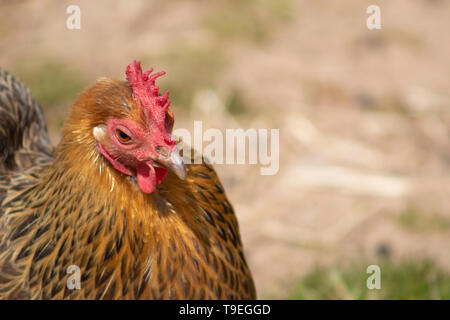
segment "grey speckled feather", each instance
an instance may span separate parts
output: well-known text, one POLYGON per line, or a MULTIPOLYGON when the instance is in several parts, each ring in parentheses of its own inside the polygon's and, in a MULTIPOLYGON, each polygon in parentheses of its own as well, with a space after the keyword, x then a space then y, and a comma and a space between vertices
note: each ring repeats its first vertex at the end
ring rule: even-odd
POLYGON ((22 171, 52 158, 53 149, 49 142, 45 120, 41 110, 38 104, 31 94, 30 90, 14 77, 5 70, 0 69, 0 174, 6 174, 12 171, 22 171))

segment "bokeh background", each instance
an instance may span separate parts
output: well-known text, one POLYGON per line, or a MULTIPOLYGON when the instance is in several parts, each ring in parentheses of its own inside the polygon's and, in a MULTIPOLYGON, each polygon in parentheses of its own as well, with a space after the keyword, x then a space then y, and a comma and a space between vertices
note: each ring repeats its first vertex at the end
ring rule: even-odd
POLYGON ((86 1, 38 1, 0 0, 0 65, 14 73, 29 86, 45 112, 52 141, 58 143, 60 130, 78 92, 101 76, 124 79, 125 66, 135 59, 142 61, 143 66, 168 71, 159 83, 163 91, 169 89, 176 118, 176 127, 192 128, 194 120, 203 120, 204 128, 280 128, 280 170, 275 176, 260 176, 259 166, 221 165, 216 167, 238 216, 247 258, 253 273, 259 298, 336 298, 341 299, 376 298, 450 298, 450 40, 450 2, 445 0, 339 0, 296 0, 86 1), (367 290, 366 285, 366 267, 372 264, 381 266, 381 290, 367 290), (368 30, 366 8, 373 3, 381 7, 382 30, 368 30), (66 9, 71 3, 81 7, 81 30, 68 30, 66 9))

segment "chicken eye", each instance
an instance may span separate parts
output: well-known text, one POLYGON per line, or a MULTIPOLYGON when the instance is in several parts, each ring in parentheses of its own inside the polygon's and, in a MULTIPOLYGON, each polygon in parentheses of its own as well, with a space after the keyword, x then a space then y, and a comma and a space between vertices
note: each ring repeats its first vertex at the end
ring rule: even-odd
POLYGON ((118 130, 117 129, 116 134, 120 142, 125 143, 129 142, 131 139, 131 137, 127 135, 127 134, 120 130, 118 130))

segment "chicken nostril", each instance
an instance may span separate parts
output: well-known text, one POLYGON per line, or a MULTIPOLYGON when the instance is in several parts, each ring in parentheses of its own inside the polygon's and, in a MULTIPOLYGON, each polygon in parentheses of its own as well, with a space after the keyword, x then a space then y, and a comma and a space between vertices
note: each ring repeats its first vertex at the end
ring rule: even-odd
POLYGON ((158 145, 158 146, 155 147, 155 150, 161 155, 165 157, 167 157, 171 154, 170 153, 167 149, 163 147, 158 145))

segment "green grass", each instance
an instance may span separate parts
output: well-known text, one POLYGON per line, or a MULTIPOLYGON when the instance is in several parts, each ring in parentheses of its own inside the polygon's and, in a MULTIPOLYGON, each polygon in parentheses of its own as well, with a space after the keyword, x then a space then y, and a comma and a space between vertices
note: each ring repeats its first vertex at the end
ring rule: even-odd
POLYGON ((381 289, 375 289, 371 290, 366 287, 367 278, 372 274, 366 274, 366 268, 371 264, 356 264, 349 267, 343 268, 336 267, 332 268, 318 268, 298 281, 293 287, 288 299, 408 299, 450 299, 450 275, 437 267, 431 261, 412 261, 396 264, 386 261, 379 264, 381 271, 381 289))
POLYGON ((62 63, 48 60, 44 60, 37 63, 27 63, 14 66, 11 71, 14 74, 30 88, 33 94, 44 110, 65 102, 73 103, 78 93, 82 91, 86 84, 79 73, 62 63))
POLYGON ((227 112, 235 116, 240 116, 248 112, 247 105, 244 95, 241 90, 237 89, 233 89, 228 95, 226 101, 225 100, 225 105, 227 112))
POLYGON ((441 214, 434 212, 424 212, 418 208, 412 207, 408 207, 401 212, 396 218, 397 222, 404 228, 410 231, 417 232, 446 232, 450 231, 450 217, 445 216, 441 214))
POLYGON ((207 13, 204 21, 205 27, 213 32, 222 41, 227 39, 234 40, 242 39, 257 43, 261 43, 268 40, 274 28, 278 23, 291 21, 292 17, 291 12, 291 0, 249 0, 245 1, 235 0, 217 1, 211 11, 207 13))

